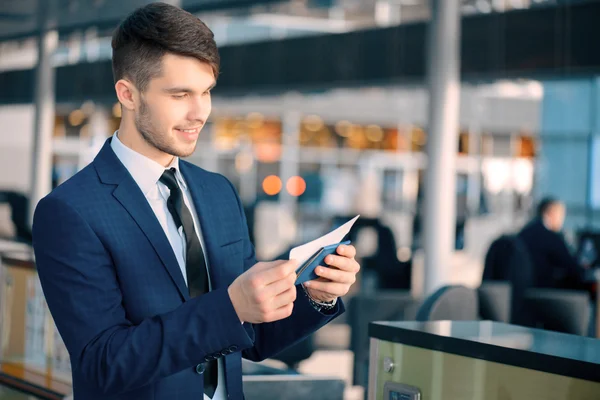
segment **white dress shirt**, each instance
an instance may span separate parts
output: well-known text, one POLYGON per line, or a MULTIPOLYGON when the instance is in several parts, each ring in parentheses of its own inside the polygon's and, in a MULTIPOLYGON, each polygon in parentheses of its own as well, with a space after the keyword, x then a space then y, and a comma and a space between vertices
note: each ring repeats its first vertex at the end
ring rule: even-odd
MULTIPOLYGON (((118 132, 114 132, 111 142, 111 148, 133 178, 146 198, 168 239, 176 257, 187 286, 186 261, 186 242, 183 227, 177 228, 167 206, 167 200, 171 191, 159 180, 165 169, 176 168, 176 178, 183 194, 184 201, 192 215, 195 229, 204 253, 206 253, 197 215, 189 190, 179 169, 179 160, 176 156, 167 168, 124 145, 118 138, 118 132)), ((227 397, 226 393, 224 371, 222 359, 218 359, 218 383, 213 400, 225 400, 227 397)), ((209 277, 209 289, 211 287, 209 270, 206 271, 209 277)), ((208 257, 204 257, 206 261, 208 269, 208 257)), ((204 395, 204 400, 209 400, 208 396, 204 395)))

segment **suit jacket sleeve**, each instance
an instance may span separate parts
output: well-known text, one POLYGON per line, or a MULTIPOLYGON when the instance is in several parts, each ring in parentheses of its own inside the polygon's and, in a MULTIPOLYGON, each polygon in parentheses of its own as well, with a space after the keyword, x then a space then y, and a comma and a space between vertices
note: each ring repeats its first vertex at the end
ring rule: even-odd
POLYGON ((39 203, 34 217, 33 242, 39 276, 50 311, 70 354, 74 374, 107 395, 117 395, 155 382, 162 378, 204 362, 204 357, 233 346, 239 351, 253 346, 251 338, 241 325, 225 288, 187 301, 173 311, 146 319, 135 325, 127 318, 116 272, 109 253, 91 227, 78 211, 61 199, 47 197, 39 203), (222 318, 214 318, 215 313, 222 318))
MULTIPOLYGON (((269 323, 259 324, 244 324, 249 333, 254 340, 254 346, 243 351, 244 358, 254 361, 260 361, 273 356, 288 347, 298 342, 317 330, 345 311, 342 300, 338 299, 335 308, 325 313, 317 311, 310 303, 307 296, 301 286, 297 285, 297 298, 294 304, 294 308, 291 316, 285 319, 269 323)), ((224 177, 237 199, 244 232, 244 270, 248 269, 257 263, 254 248, 249 238, 246 216, 236 191, 229 181, 224 177)))

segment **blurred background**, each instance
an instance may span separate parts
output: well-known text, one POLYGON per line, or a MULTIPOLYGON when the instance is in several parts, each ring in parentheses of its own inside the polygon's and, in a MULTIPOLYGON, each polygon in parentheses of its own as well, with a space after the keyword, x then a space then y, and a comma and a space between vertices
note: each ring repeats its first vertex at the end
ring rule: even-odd
MULTIPOLYGON (((447 285, 459 285, 476 290, 481 286, 487 264, 500 263, 504 282, 512 279, 507 271, 524 260, 490 261, 489 248, 499 236, 516 240, 525 224, 536 217, 536 205, 548 195, 565 205, 566 215, 561 235, 583 272, 594 271, 600 243, 600 67, 600 1, 579 0, 171 0, 199 17, 213 30, 222 57, 222 71, 213 94, 213 113, 189 162, 224 175, 235 185, 245 206, 250 232, 259 260, 286 257, 290 249, 326 233, 358 214, 362 215, 350 233, 363 269, 347 300, 348 313, 293 351, 264 365, 339 378, 344 384, 345 399, 359 399, 366 393, 367 322, 371 320, 361 301, 373 301, 367 311, 395 303, 393 312, 376 318, 410 319, 426 297, 447 285)), ((150 0, 0 0, 0 235, 6 285, 2 285, 3 355, 51 362, 66 374, 49 391, 68 393, 68 362, 50 323, 29 252, 32 212, 40 198, 88 164, 119 125, 120 109, 115 96, 111 67, 111 34, 121 18, 150 0)), ((595 336, 594 274, 571 285, 557 283, 545 288, 575 291, 584 299, 577 311, 586 319, 575 334, 595 336)), ((548 325, 540 317, 522 324, 565 331, 566 327, 548 325)))

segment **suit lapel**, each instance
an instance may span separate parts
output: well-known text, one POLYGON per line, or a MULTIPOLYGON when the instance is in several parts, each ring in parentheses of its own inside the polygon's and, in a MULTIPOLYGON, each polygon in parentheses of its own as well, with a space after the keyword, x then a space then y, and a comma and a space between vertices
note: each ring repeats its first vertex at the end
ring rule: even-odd
POLYGON ((119 185, 113 190, 113 195, 131 216, 152 245, 180 293, 184 299, 189 299, 189 293, 179 265, 171 246, 163 230, 147 200, 135 181, 113 152, 110 146, 109 138, 94 161, 95 166, 99 176, 103 183, 119 185))
POLYGON ((147 200, 133 179, 131 177, 130 182, 126 180, 121 183, 112 194, 122 205, 132 217, 150 242, 154 248, 178 289, 180 293, 185 299, 189 298, 189 292, 186 285, 180 268, 171 246, 163 230, 147 200))

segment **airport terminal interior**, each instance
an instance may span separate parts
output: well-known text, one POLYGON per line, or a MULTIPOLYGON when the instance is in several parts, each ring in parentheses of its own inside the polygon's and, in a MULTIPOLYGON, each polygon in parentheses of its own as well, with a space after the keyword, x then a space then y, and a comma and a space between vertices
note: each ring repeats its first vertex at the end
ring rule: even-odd
MULTIPOLYGON (((226 177, 239 194, 258 261, 289 259, 291 250, 337 229, 359 215, 344 239, 352 241, 361 270, 343 301, 347 311, 311 335, 263 362, 242 361, 245 399, 384 400, 600 400, 600 138, 600 0, 164 0, 197 16, 212 30, 221 55, 221 71, 212 94, 212 113, 201 131, 195 152, 185 160, 226 177)), ((48 307, 36 270, 32 232, 33 215, 39 201, 91 163, 121 123, 122 108, 116 96, 111 65, 113 31, 127 15, 151 0, 0 0, 0 400, 73 399, 72 362, 48 307)))

